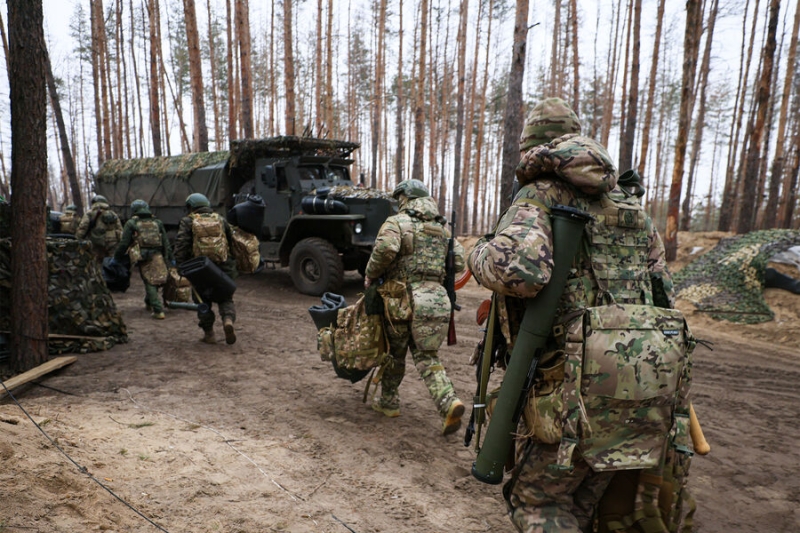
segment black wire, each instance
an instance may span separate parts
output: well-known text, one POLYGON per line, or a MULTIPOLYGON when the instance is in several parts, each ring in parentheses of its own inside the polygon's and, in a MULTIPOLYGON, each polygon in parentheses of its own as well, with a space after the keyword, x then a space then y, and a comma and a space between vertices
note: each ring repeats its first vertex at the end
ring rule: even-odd
POLYGON ((91 474, 86 467, 80 465, 67 454, 43 429, 24 408, 6 386, 4 381, 0 380, 0 382, 8 395, 27 417, 36 427, 50 442, 54 446, 82 473, 86 475, 115 498, 141 517, 159 530, 168 533, 168 531, 156 523, 115 493, 91 474))
POLYGON ((337 517, 335 515, 331 514, 332 517, 341 524, 347 529, 353 533, 357 533, 356 531, 351 528, 345 523, 337 517))

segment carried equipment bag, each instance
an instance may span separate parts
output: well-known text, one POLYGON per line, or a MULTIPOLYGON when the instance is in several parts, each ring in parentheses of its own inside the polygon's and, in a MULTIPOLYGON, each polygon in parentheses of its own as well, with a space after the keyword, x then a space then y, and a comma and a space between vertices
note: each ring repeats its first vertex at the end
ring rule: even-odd
POLYGON ((193 250, 193 257, 203 256, 208 257, 213 263, 224 263, 228 258, 229 250, 225 230, 224 221, 221 216, 216 213, 194 213, 190 215, 192 222, 193 250))
POLYGON ((231 226, 232 234, 231 252, 235 259, 238 271, 245 274, 254 273, 258 269, 261 260, 259 248, 259 241, 256 236, 236 226, 231 226))

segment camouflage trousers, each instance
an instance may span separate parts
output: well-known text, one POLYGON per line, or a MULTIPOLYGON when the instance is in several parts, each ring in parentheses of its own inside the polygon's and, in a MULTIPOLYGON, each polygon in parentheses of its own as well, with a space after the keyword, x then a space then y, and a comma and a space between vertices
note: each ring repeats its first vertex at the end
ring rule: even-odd
POLYGON ((161 298, 159 296, 158 287, 147 282, 142 275, 142 279, 145 289, 145 296, 144 300, 145 304, 153 310, 153 312, 158 313, 163 312, 163 306, 161 298))
MULTIPOLYGON (((198 309, 198 326, 204 330, 209 330, 213 329, 216 317, 212 307, 214 303, 208 302, 209 308, 207 312, 201 313, 198 309)), ((219 313, 222 319, 229 317, 235 322, 236 318, 236 314, 234 302, 230 299, 222 302, 217 303, 219 313)), ((193 300, 197 303, 196 296, 193 295, 193 300)))
POLYGON ((559 444, 530 443, 529 438, 516 443, 516 478, 506 484, 503 491, 506 498, 511 519, 518 531, 522 533, 591 533, 593 515, 597 505, 615 472, 595 473, 582 459, 575 457, 572 470, 555 470, 549 466, 555 464, 559 444))
POLYGON ((440 416, 445 417, 451 403, 456 397, 451 380, 447 376, 445 370, 439 359, 436 350, 422 350, 418 349, 412 337, 410 329, 411 323, 396 321, 386 328, 387 335, 389 342, 389 351, 392 359, 384 370, 381 382, 381 402, 384 406, 392 408, 400 408, 399 387, 405 375, 405 363, 407 352, 410 348, 413 362, 421 378, 425 384, 435 404, 440 416))

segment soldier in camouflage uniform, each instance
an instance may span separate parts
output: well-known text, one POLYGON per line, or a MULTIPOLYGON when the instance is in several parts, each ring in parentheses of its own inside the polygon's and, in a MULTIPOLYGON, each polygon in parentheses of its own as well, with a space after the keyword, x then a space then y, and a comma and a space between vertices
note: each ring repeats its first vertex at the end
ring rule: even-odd
MULTIPOLYGON (((410 347, 414 364, 428 389, 439 413, 443 419, 442 433, 446 435, 459 430, 465 406, 458 398, 437 353, 447 331, 450 312, 450 302, 443 284, 449 235, 444 218, 438 214, 437 204, 421 181, 412 179, 401 182, 392 193, 399 203, 399 213, 388 218, 381 227, 365 272, 365 288, 382 278, 383 284, 378 290, 392 286, 399 288, 390 299, 384 296, 384 304, 389 308, 386 326, 392 360, 385 369, 381 381, 381 395, 371 407, 389 417, 400 416, 399 386, 404 377, 406 353, 410 347)), ((464 250, 458 241, 454 241, 456 272, 464 269, 464 250)))
MULTIPOLYGON (((521 160, 516 173, 521 187, 511 206, 502 216, 493 233, 480 239, 468 258, 468 265, 477 282, 496 293, 500 326, 510 354, 524 310, 524 299, 535 297, 549 281, 553 267, 553 241, 549 209, 555 205, 565 205, 588 211, 613 197, 619 200, 635 196, 617 187, 617 172, 606 150, 594 140, 580 136, 580 122, 568 105, 560 98, 549 98, 532 108, 520 139, 521 160)), ((512 521, 519 531, 526 533, 564 533, 591 532, 594 509, 615 473, 604 470, 596 472, 575 452, 571 468, 556 468, 560 442, 543 443, 521 422, 518 434, 531 436, 516 439, 516 463, 514 475, 504 491, 512 521)), ((592 252, 591 258, 583 251, 577 260, 580 267, 571 271, 554 323, 564 325, 570 312, 612 301, 623 303, 653 304, 653 293, 662 295, 661 306, 668 306, 672 285, 666 266, 663 244, 649 217, 642 212, 637 197, 629 200, 635 223, 632 230, 621 229, 625 241, 636 242, 631 256, 616 256, 618 248, 608 247, 609 253, 592 252), (612 278, 621 271, 627 274, 610 281, 598 280, 597 271, 612 278)), ((540 360, 537 381, 542 383, 545 371, 556 372, 555 362, 564 342, 563 336, 556 340, 555 333, 540 360)), ((593 223, 589 223, 586 234, 591 235, 593 223)), ((559 411, 551 413, 550 418, 559 418, 559 411)))
POLYGON ((80 222, 80 218, 77 213, 77 206, 72 204, 67 206, 60 220, 60 233, 65 234, 75 235, 80 222))
POLYGON ((84 214, 75 234, 78 239, 90 239, 97 261, 102 264, 103 258, 113 255, 122 233, 122 225, 118 216, 110 207, 106 198, 100 195, 95 195, 91 201, 91 209, 84 214))
POLYGON ((167 269, 174 261, 171 246, 166 231, 162 222, 151 214, 148 204, 144 200, 138 199, 131 202, 131 212, 133 216, 127 221, 124 227, 121 239, 114 254, 114 260, 121 263, 132 246, 134 251, 131 258, 131 264, 138 264, 141 277, 145 287, 145 304, 147 309, 152 311, 152 318, 159 319, 164 319, 163 305, 158 293, 158 287, 166 283, 167 269))
MULTIPOLYGON (((194 257, 206 256, 233 280, 238 276, 236 261, 231 252, 233 239, 231 227, 225 219, 211 209, 209 199, 201 193, 193 193, 187 197, 186 204, 189 214, 181 219, 174 243, 174 255, 178 264, 185 262, 194 257)), ((222 320, 226 343, 231 344, 236 342, 234 325, 236 318, 235 306, 232 298, 218 303, 219 310, 222 320)), ((208 313, 198 313, 198 325, 205 331, 201 341, 210 344, 216 343, 213 327, 216 318, 210 307, 208 313)))

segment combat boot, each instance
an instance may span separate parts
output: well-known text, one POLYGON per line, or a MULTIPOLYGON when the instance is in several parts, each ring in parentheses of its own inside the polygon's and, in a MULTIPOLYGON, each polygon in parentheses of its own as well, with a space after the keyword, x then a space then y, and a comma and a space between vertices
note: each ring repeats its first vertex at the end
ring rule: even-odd
POLYGON ((386 404, 379 398, 373 402, 371 406, 374 411, 381 413, 387 417, 392 418, 400 416, 400 411, 399 406, 393 406, 386 404))
POLYGON ((209 328, 210 329, 204 329, 204 335, 201 340, 201 342, 209 344, 216 344, 216 341, 213 329, 209 328))
POLYGON ((230 345, 236 343, 236 337, 233 323, 233 319, 230 317, 225 317, 223 321, 223 325, 225 336, 226 343, 230 345))
POLYGON ((447 411, 443 424, 442 435, 448 435, 457 431, 461 425, 461 418, 465 411, 465 406, 459 399, 455 398, 451 403, 447 411))
POLYGON ((154 319, 162 320, 165 319, 165 314, 163 311, 159 311, 157 312, 153 312, 151 316, 154 319))

